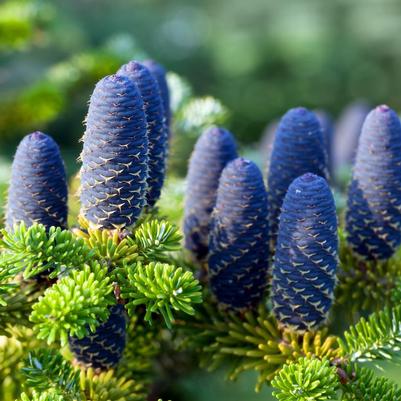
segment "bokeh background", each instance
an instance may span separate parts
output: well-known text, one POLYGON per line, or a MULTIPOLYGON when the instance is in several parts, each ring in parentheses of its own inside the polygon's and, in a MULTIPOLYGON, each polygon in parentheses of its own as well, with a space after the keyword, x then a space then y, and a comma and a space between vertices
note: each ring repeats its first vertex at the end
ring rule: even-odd
MULTIPOLYGON (((106 74, 113 73, 123 63, 133 58, 142 59, 150 56, 163 64, 173 73, 168 79, 174 90, 173 106, 176 116, 170 163, 169 200, 180 197, 178 181, 171 177, 184 176, 189 152, 202 129, 210 123, 222 123, 232 130, 245 152, 263 164, 264 153, 259 146, 265 127, 288 109, 299 105, 327 111, 335 120, 348 103, 361 99, 372 105, 386 103, 396 110, 401 110, 401 1, 397 0, 217 0, 2 0, 0 4, 0 186, 6 185, 11 160, 17 143, 27 133, 38 130, 51 134, 61 147, 71 177, 79 167, 76 161, 80 148, 78 141, 82 134, 88 99, 96 81, 106 74)), ((194 371, 176 384, 177 398, 194 401, 213 400, 270 400, 269 390, 254 396, 252 377, 246 376, 234 385, 224 382, 222 372, 212 375, 194 371)), ((392 376, 399 376, 395 369, 392 376)))

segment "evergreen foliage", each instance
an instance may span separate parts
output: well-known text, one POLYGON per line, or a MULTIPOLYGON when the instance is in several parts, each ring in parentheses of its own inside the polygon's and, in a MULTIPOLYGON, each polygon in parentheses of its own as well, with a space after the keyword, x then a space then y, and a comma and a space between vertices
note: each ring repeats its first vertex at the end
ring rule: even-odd
POLYGON ((191 304, 202 302, 201 289, 199 283, 193 276, 192 272, 185 271, 181 268, 175 268, 174 266, 157 262, 152 262, 146 266, 139 262, 136 264, 126 269, 127 275, 121 287, 121 294, 122 298, 127 300, 127 309, 132 315, 139 305, 146 305, 146 310, 145 321, 152 321, 152 313, 162 314, 166 324, 170 329, 174 320, 173 311, 180 311, 192 315, 196 312, 191 304))
MULTIPOLYGON (((179 369, 187 370, 196 359, 204 369, 228 368, 228 378, 234 380, 244 371, 257 372, 256 390, 271 384, 278 400, 401 400, 401 390, 388 379, 363 366, 364 362, 399 361, 401 349, 401 285, 397 214, 397 139, 399 124, 390 108, 379 106, 368 119, 366 131, 376 140, 375 152, 367 152, 362 133, 354 176, 361 170, 374 180, 372 211, 389 201, 394 207, 389 215, 379 214, 386 229, 376 229, 363 240, 374 241, 374 247, 355 247, 355 232, 348 228, 348 243, 340 230, 341 241, 339 282, 334 320, 340 318, 348 329, 343 333, 326 319, 334 297, 338 249, 336 212, 333 197, 325 179, 326 162, 321 129, 314 114, 303 108, 293 109, 284 116, 277 131, 269 175, 269 195, 257 165, 237 156, 235 142, 228 130, 211 126, 199 140, 191 160, 184 227, 186 246, 195 256, 195 266, 183 249, 181 232, 155 208, 145 208, 151 167, 151 143, 165 149, 167 139, 157 134, 172 110, 178 115, 174 127, 184 126, 197 137, 198 128, 224 114, 215 99, 193 99, 188 85, 171 75, 169 79, 177 88, 169 100, 163 68, 154 63, 145 63, 158 80, 158 89, 153 78, 139 64, 135 64, 135 84, 123 75, 106 76, 98 83, 91 98, 82 155, 81 184, 82 206, 78 226, 66 231, 65 219, 55 215, 46 203, 65 190, 65 175, 62 165, 57 146, 44 134, 34 133, 20 145, 25 152, 36 150, 36 140, 44 143, 44 151, 34 164, 25 165, 16 157, 10 193, 43 195, 40 202, 18 211, 9 203, 9 215, 37 211, 43 203, 48 214, 26 220, 18 214, 0 234, 0 401, 146 401, 168 368, 168 378, 174 378, 179 369), (269 290, 268 199, 272 202, 275 225, 282 205, 271 288, 269 290), (382 174, 369 175, 369 168, 359 169, 364 164, 383 167, 382 174), (25 167, 34 178, 17 177, 25 167), (168 106, 162 118, 159 95, 168 106), (378 236, 388 247, 376 247, 378 236), (345 317, 347 309, 353 313, 349 322, 345 317), (143 96, 151 86, 153 96, 143 96), (48 187, 53 177, 58 185, 48 187), (155 110, 148 104, 153 98, 155 110), (35 142, 25 149, 25 142, 35 142)), ((182 201, 182 187, 166 198, 182 201)), ((179 221, 180 206, 174 204, 174 220, 179 221)), ((349 206, 355 200, 351 185, 349 206)))
POLYGON ((272 386, 277 389, 274 394, 278 400, 289 401, 311 401, 309 400, 324 401, 329 400, 333 401, 337 400, 337 390, 339 386, 339 381, 335 367, 331 366, 328 360, 322 360, 305 358, 301 358, 296 363, 292 363, 284 366, 280 372, 272 382, 272 386))

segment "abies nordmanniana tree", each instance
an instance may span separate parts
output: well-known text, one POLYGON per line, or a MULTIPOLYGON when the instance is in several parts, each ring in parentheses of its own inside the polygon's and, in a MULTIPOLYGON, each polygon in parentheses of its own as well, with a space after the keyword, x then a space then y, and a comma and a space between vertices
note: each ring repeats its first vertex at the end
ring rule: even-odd
POLYGON ((141 213, 146 201, 145 196, 147 187, 148 167, 148 141, 146 131, 146 120, 141 95, 135 84, 125 76, 109 75, 98 82, 91 97, 88 114, 86 120, 86 129, 83 139, 83 143, 81 175, 81 214, 90 222, 100 228, 110 229, 121 228, 134 224, 141 213))
POLYGON ((332 193, 325 179, 311 173, 307 173, 295 179, 289 188, 283 203, 279 226, 276 250, 272 276, 272 298, 274 313, 281 325, 290 330, 297 331, 314 330, 326 320, 333 301, 333 295, 336 278, 336 270, 338 263, 338 243, 336 210, 332 193))
POLYGON ((142 97, 147 124, 148 146, 148 157, 149 161, 148 168, 147 191, 146 198, 148 206, 153 207, 157 201, 159 199, 165 175, 167 150, 168 144, 168 132, 164 114, 164 109, 158 83, 148 69, 142 64, 135 61, 131 61, 120 68, 117 74, 126 76, 136 84, 142 97))
POLYGON ((188 170, 183 229, 185 237, 185 247, 192 252, 193 256, 201 262, 207 256, 208 250, 210 217, 216 202, 217 190, 221 173, 227 163, 237 157, 237 151, 235 141, 231 133, 222 128, 216 127, 212 127, 203 132, 196 144, 190 160, 188 170))
POLYGON ((298 107, 290 110, 282 117, 276 131, 275 136, 268 174, 269 219, 271 248, 274 249, 277 233, 279 216, 284 197, 290 184, 293 180, 301 175, 309 172, 326 178, 328 177, 327 158, 321 127, 314 113, 302 107, 298 107))
POLYGON ((14 224, 23 222, 28 227, 35 223, 43 224, 47 228, 53 226, 65 228, 67 224, 67 198, 68 194, 66 174, 63 161, 61 157, 59 147, 51 137, 40 132, 35 132, 23 138, 17 149, 12 166, 12 172, 9 189, 6 216, 7 227, 11 228, 14 224))
POLYGON ((386 105, 380 105, 369 113, 363 125, 356 156, 352 179, 348 193, 348 209, 346 215, 346 230, 348 234, 347 239, 354 252, 367 260, 384 260, 391 257, 401 242, 401 126, 399 118, 395 112, 386 105))
POLYGON ((170 134, 170 124, 171 118, 170 99, 170 95, 166 75, 166 71, 164 67, 160 64, 153 60, 145 60, 142 64, 151 72, 158 83, 160 92, 162 98, 164 111, 165 115, 166 124, 168 131, 168 137, 170 134))
POLYGON ((210 231, 209 254, 208 262, 209 266, 209 278, 212 291, 220 305, 237 310, 255 307, 262 299, 267 283, 267 276, 269 259, 268 242, 268 218, 267 195, 261 171, 254 163, 242 158, 237 158, 226 166, 222 173, 218 189, 216 206, 213 212, 210 231))

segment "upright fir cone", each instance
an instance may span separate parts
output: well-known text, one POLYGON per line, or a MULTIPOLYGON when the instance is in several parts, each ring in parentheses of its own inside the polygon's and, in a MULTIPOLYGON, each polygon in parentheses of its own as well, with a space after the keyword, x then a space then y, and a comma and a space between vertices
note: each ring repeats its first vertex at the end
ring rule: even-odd
POLYGON ((66 174, 58 145, 51 137, 40 132, 35 132, 23 138, 17 149, 12 166, 12 172, 8 195, 8 200, 6 212, 6 223, 9 229, 16 223, 23 222, 28 226, 38 222, 48 228, 52 226, 65 228, 67 224, 67 216, 68 212, 67 201, 68 194, 66 174))
POLYGON ((117 74, 126 76, 136 84, 142 97, 147 124, 148 146, 148 159, 149 157, 146 200, 148 206, 153 207, 159 198, 165 177, 166 161, 168 143, 168 130, 164 118, 164 110, 159 88, 158 83, 148 69, 142 64, 136 61, 131 61, 120 68, 117 74))
POLYGON ((302 107, 291 109, 282 117, 276 131, 275 136, 268 175, 269 220, 271 248, 273 252, 277 235, 278 223, 281 207, 288 188, 294 179, 305 173, 310 172, 326 178, 328 177, 327 158, 321 127, 314 113, 302 107))
POLYGON ((81 214, 92 223, 100 228, 109 229, 121 229, 135 223, 146 203, 146 195, 148 171, 148 140, 146 130, 146 120, 141 96, 135 84, 128 78, 124 76, 111 75, 104 78, 98 82, 91 97, 86 123, 87 128, 83 138, 82 164, 81 171, 81 214))
POLYGON ((216 203, 217 192, 220 176, 227 163, 237 157, 237 153, 235 141, 231 133, 222 128, 212 127, 203 132, 196 144, 190 160, 187 178, 187 185, 183 228, 185 239, 185 247, 192 252, 195 258, 199 261, 204 260, 208 252, 210 216, 216 203))
POLYGON ((368 105, 361 101, 357 101, 348 105, 343 111, 338 119, 333 136, 333 152, 332 157, 333 165, 333 170, 338 175, 344 167, 349 167, 353 164, 361 130, 364 121, 369 111, 368 105))
POLYGON ((333 295, 336 279, 336 270, 338 263, 338 243, 336 210, 332 193, 325 179, 311 173, 307 173, 295 180, 290 186, 284 200, 280 220, 272 278, 272 298, 274 314, 281 325, 287 329, 300 332, 314 330, 326 321, 333 299, 333 295))
POLYGON ((166 76, 166 71, 164 67, 160 64, 153 60, 145 60, 142 64, 150 71, 158 83, 160 92, 162 98, 164 111, 165 115, 166 124, 168 131, 168 136, 170 136, 171 109, 170 108, 170 95, 167 81, 166 76))
POLYGON ((220 304, 228 309, 239 310, 255 307, 262 299, 267 283, 269 256, 268 231, 268 212, 267 195, 262 175, 258 167, 252 162, 241 158, 237 158, 226 166, 221 176, 218 192, 216 206, 212 216, 209 247, 209 276, 211 289, 220 304))
POLYGON ((123 305, 118 304, 110 308, 110 315, 108 320, 96 329, 94 333, 82 339, 71 337, 69 339, 70 349, 79 363, 87 368, 91 367, 95 369, 106 370, 113 368, 119 361, 125 348, 126 340, 126 333, 127 319, 125 310, 123 305))
POLYGON ((348 241, 354 251, 366 260, 384 260, 390 258, 401 243, 401 126, 400 121, 396 113, 386 105, 381 105, 369 113, 364 123, 359 141, 353 173, 352 181, 348 193, 348 209, 346 215, 346 230, 348 234, 348 241))
POLYGON ((320 110, 316 110, 315 113, 321 127, 325 146, 326 147, 327 159, 328 168, 331 175, 332 169, 332 146, 333 142, 334 124, 332 118, 326 111, 320 110))

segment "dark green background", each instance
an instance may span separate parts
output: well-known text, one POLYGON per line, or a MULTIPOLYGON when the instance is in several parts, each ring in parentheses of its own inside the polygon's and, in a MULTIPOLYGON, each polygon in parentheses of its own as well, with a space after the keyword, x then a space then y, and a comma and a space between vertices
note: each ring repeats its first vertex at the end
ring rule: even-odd
MULTIPOLYGON (((221 99, 232 111, 230 127, 242 142, 252 142, 258 138, 266 123, 294 106, 301 105, 313 108, 324 108, 336 115, 347 102, 359 98, 367 98, 372 104, 386 102, 397 110, 401 108, 401 2, 394 0, 248 0, 206 0, 202 1, 180 0, 52 0, 54 19, 45 27, 50 33, 46 39, 24 51, 4 53, 0 55, 0 85, 3 89, 1 102, 42 77, 48 67, 83 51, 100 46, 113 35, 126 34, 133 38, 141 49, 173 70, 188 78, 198 94, 211 94, 221 99)), ((66 145, 72 145, 82 132, 81 123, 85 113, 84 104, 95 82, 81 82, 80 96, 71 97, 63 114, 53 123, 31 128, 47 129, 66 145)), ((17 122, 13 127, 1 127, 2 131, 11 131, 17 135, 23 135, 27 129, 19 130, 17 122)))

